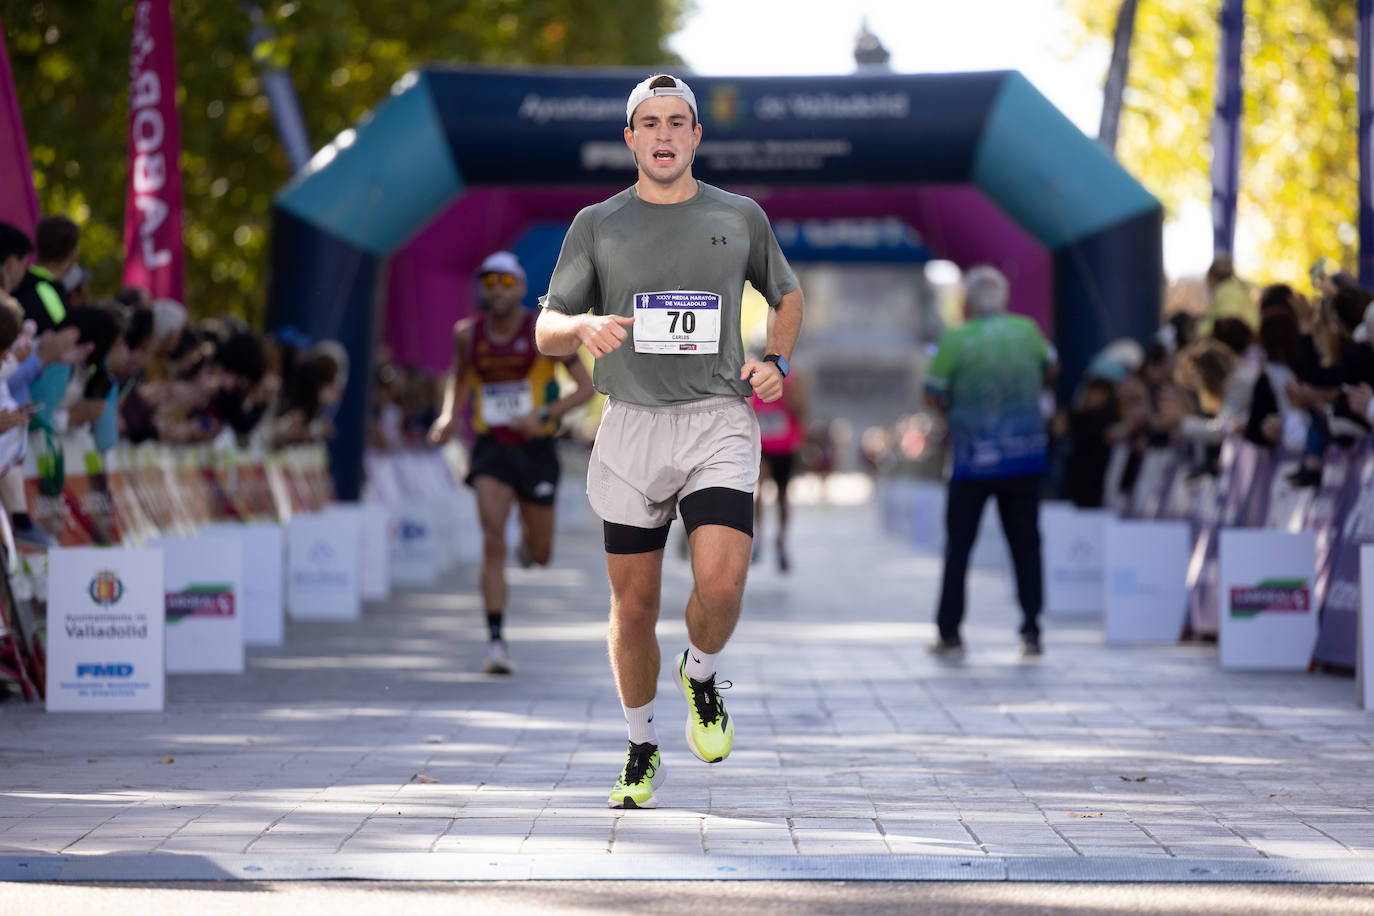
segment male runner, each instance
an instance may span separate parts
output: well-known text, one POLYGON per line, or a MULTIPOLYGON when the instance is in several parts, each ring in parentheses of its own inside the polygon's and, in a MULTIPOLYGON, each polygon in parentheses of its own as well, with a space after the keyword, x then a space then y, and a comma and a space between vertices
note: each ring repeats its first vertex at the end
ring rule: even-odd
POLYGON ((639 168, 636 185, 577 214, 566 236, 536 328, 541 351, 562 356, 584 344, 596 359, 595 384, 608 398, 588 469, 588 500, 602 520, 612 598, 608 639, 612 666, 629 729, 627 762, 608 800, 612 808, 653 807, 662 772, 652 710, 661 663, 655 628, 659 614, 663 554, 672 517, 680 512, 690 539, 695 587, 685 609, 689 646, 676 661, 673 678, 688 701, 686 740, 693 754, 709 764, 721 761, 732 749, 734 726, 718 694, 714 664, 737 622, 751 552, 754 490, 760 461, 759 426, 747 399, 754 391, 769 402, 778 398, 802 321, 803 296, 758 203, 696 181, 690 168, 702 134, 695 97, 685 81, 659 74, 636 85, 627 100, 624 138, 639 168), (771 304, 767 356, 746 360, 740 330, 740 303, 747 279, 771 304))
POLYGON ((594 391, 587 371, 571 350, 559 361, 540 354, 534 340, 535 314, 520 305, 527 288, 524 270, 515 255, 502 251, 486 257, 478 273, 479 314, 458 321, 454 328, 454 360, 442 410, 430 430, 429 440, 437 445, 450 438, 471 395, 473 429, 476 434, 466 482, 475 492, 483 539, 481 583, 490 638, 484 670, 488 674, 511 674, 514 670, 502 632, 507 593, 504 571, 506 551, 505 528, 512 508, 518 505, 523 537, 515 552, 521 565, 546 565, 551 558, 556 490, 560 469, 553 439, 560 417, 589 400, 594 391), (560 398, 555 366, 561 360, 577 386, 574 391, 560 398))

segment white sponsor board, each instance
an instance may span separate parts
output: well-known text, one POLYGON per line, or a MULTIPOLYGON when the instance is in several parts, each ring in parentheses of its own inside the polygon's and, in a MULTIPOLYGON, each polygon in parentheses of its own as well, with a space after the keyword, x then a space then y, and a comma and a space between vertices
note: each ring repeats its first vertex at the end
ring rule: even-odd
POLYGON ((244 572, 242 598, 243 637, 245 645, 281 646, 284 642, 285 540, 281 525, 270 522, 239 523, 235 522, 221 522, 204 526, 201 533, 236 537, 241 544, 244 572))
POLYGON ((362 598, 366 601, 384 601, 391 595, 389 535, 390 513, 386 504, 378 501, 366 501, 361 504, 361 570, 360 585, 362 598))
POLYGON ((287 610, 292 620, 355 620, 361 618, 361 516, 359 512, 329 512, 292 515, 287 534, 287 610))
POLYGON ((1187 609, 1186 572, 1192 545, 1188 523, 1180 521, 1145 521, 1109 520, 1105 526, 1104 591, 1104 633, 1107 644, 1174 643, 1181 637, 1187 609))
POLYGON ((1357 704, 1362 709, 1374 709, 1374 544, 1361 546, 1360 557, 1360 585, 1361 601, 1358 628, 1358 643, 1356 690, 1357 704))
POLYGON ((48 619, 46 653, 46 709, 50 711, 162 711, 165 693, 164 644, 164 591, 162 551, 156 549, 62 548, 48 551, 48 619))
POLYGON ((1106 528, 1113 515, 1108 511, 1099 509, 1079 509, 1069 504, 1047 503, 1042 508, 1040 519, 1044 576, 1045 613, 1048 617, 1099 614, 1103 612, 1105 584, 1104 576, 1106 528))
MULTIPOLYGON (((482 563, 482 519, 477 514, 477 498, 469 486, 463 486, 462 490, 455 490, 455 499, 448 501, 453 513, 453 526, 460 531, 460 536, 453 544, 453 563, 482 563)), ((587 488, 573 488, 581 498, 582 503, 587 505, 587 488)), ((600 528, 600 519, 596 524, 600 528)))
POLYGON ((163 550, 166 609, 166 656, 168 673, 239 673, 244 670, 243 553, 240 537, 234 535, 202 533, 190 538, 170 537, 149 542, 163 550))
POLYGON ((430 586, 438 581, 441 566, 436 508, 430 504, 413 503, 391 507, 389 530, 391 583, 403 586, 430 586))
POLYGON ((1219 555, 1219 658, 1223 669, 1262 670, 1307 670, 1318 633, 1318 609, 1314 606, 1313 587, 1315 572, 1316 536, 1314 532, 1289 533, 1254 529, 1224 529, 1220 532, 1219 555))

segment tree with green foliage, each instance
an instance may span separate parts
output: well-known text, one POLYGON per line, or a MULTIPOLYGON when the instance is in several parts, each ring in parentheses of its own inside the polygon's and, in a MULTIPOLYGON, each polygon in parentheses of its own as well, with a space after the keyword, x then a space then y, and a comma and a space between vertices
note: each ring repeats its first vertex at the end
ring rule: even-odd
MULTIPOLYGON (((1247 2, 1243 60, 1245 110, 1238 218, 1256 229, 1260 262, 1251 266, 1252 280, 1289 283, 1304 288, 1307 270, 1318 257, 1335 258, 1353 272, 1357 256, 1358 147, 1356 4, 1350 0, 1305 0, 1299 3, 1251 2, 1247 2)), ((1186 0, 1140 0, 1117 148, 1118 159, 1175 213, 1185 200, 1210 201, 1211 130, 1219 43, 1218 3, 1186 0)), ((1061 0, 1082 25, 1082 42, 1110 42, 1120 0, 1061 0)))
MULTIPOLYGON (((173 4, 179 84, 188 305, 197 316, 231 312, 259 324, 264 313, 271 197, 290 177, 259 77, 262 63, 291 73, 312 143, 321 146, 379 102, 401 75, 426 64, 653 66, 681 63, 665 44, 685 16, 689 0, 599 0, 594 15, 574 0, 415 0, 402 4, 331 0, 261 0, 259 5, 220 0, 177 0, 173 4), (275 38, 250 49, 252 5, 260 6, 275 38)), ((43 213, 69 213, 83 228, 82 262, 93 271, 96 292, 113 292, 122 271, 128 111, 128 58, 134 4, 128 0, 15 0, 2 10, 4 34, 18 93, 43 213)))

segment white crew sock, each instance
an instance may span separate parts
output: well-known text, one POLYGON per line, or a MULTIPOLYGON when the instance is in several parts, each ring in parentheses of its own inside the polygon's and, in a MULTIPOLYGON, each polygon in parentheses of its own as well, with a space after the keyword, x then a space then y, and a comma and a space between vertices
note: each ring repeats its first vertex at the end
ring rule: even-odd
POLYGON ((705 653, 689 641, 689 648, 686 659, 685 672, 688 677, 697 681, 704 681, 711 677, 716 672, 716 654, 705 653))
POLYGON ((622 706, 628 727, 628 735, 630 742, 637 744, 649 743, 657 745, 658 741, 655 729, 653 725, 653 705, 652 701, 644 706, 634 708, 622 706))

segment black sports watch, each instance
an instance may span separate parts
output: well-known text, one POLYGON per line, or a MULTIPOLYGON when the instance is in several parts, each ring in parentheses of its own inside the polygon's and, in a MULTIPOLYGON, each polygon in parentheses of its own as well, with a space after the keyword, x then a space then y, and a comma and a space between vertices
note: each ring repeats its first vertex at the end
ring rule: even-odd
POLYGON ((787 377, 790 371, 790 365, 787 359, 780 354, 773 353, 763 356, 763 362, 773 362, 779 370, 783 378, 787 377))

